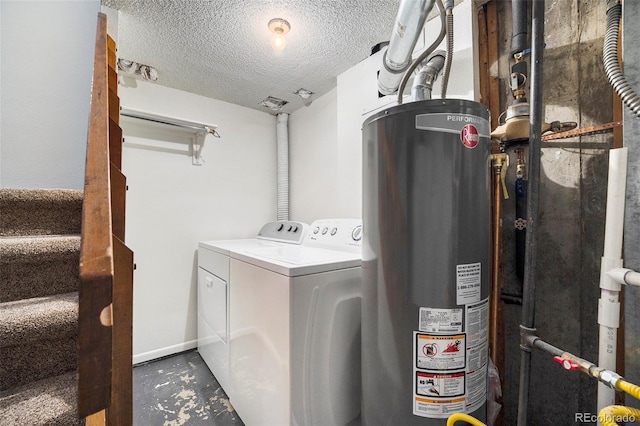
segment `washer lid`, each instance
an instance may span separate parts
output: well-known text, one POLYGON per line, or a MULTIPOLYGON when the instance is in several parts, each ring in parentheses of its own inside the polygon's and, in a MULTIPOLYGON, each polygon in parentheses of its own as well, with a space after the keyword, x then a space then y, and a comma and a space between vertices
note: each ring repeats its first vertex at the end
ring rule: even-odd
POLYGON ((312 247, 284 244, 277 244, 276 246, 266 247, 253 247, 240 250, 232 250, 230 254, 231 257, 272 271, 287 276, 293 277, 362 266, 360 254, 351 253, 312 247))

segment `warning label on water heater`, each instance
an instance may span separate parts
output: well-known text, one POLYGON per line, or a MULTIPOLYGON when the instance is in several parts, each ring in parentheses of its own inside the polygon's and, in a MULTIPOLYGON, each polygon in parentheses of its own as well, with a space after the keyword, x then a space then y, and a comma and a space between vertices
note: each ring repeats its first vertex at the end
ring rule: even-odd
POLYGON ((456 266, 456 285, 457 305, 467 305, 467 304, 479 302, 481 298, 481 263, 474 263, 470 264, 461 264, 456 266))
MULTIPOLYGON (((471 413, 482 407, 486 400, 486 380, 488 361, 488 297, 481 301, 465 305, 464 308, 446 309, 420 307, 420 331, 413 331, 413 415, 432 418, 446 418, 456 412, 471 413), (456 322, 462 310, 464 322, 461 332, 449 332, 422 330, 429 324, 433 327, 444 323, 445 328, 456 322)), ((480 273, 480 264, 460 265, 470 267, 459 269, 467 272, 472 276, 480 273)))
POLYGON ((465 359, 466 353, 465 338, 465 334, 447 335, 438 335, 416 334, 416 364, 417 368, 437 371, 443 371, 464 369, 466 364, 465 359))

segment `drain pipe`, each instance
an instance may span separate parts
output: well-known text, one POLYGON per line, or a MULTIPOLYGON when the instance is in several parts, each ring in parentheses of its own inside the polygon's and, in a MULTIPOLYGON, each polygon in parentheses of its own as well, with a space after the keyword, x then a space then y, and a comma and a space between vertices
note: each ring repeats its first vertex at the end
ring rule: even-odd
POLYGON ((289 146, 288 137, 288 119, 289 115, 286 113, 279 113, 276 118, 277 168, 277 221, 284 221, 289 220, 289 155, 288 150, 289 146))
POLYGON ((378 82, 378 90, 383 95, 390 95, 396 92, 403 75, 411 63, 412 53, 415 47, 419 34, 422 30, 426 21, 428 15, 433 7, 435 0, 402 0, 399 7, 395 22, 388 49, 384 52, 383 66, 379 73, 378 82))
MULTIPOLYGON (((620 312, 619 293, 621 289, 621 282, 611 277, 609 272, 617 268, 622 268, 623 262, 622 255, 627 163, 628 147, 610 150, 605 228, 604 250, 601 262, 601 272, 600 279, 601 297, 598 302, 599 344, 598 364, 603 368, 616 371, 617 330, 619 325, 620 312)), ((615 403, 615 391, 601 383, 598 385, 597 400, 597 412, 615 403)))
POLYGON ((418 70, 414 78, 411 91, 413 101, 428 100, 432 99, 432 88, 445 63, 446 52, 439 50, 432 54, 418 70))
MULTIPOLYGON (((540 162, 541 152, 541 127, 543 120, 542 114, 543 90, 543 60, 545 0, 535 0, 533 3, 532 18, 531 103, 529 153, 529 176, 527 200, 527 229, 522 311, 521 336, 531 333, 535 328, 535 299, 537 263, 537 247, 539 204, 540 162)), ((517 426, 528 426, 527 415, 528 408, 531 365, 531 348, 521 341, 521 358, 517 426)))

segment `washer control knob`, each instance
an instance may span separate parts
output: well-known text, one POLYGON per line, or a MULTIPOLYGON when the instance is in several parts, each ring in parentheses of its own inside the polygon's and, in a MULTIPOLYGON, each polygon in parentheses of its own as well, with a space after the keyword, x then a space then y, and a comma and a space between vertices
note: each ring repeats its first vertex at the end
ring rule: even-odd
POLYGON ((284 227, 284 224, 280 224, 278 228, 277 229, 278 232, 282 231, 284 227))
POLYGON ((328 231, 328 227, 324 227, 322 230, 322 235, 325 235, 328 231))
POLYGON ((320 229, 317 225, 315 228, 314 226, 313 233, 315 234, 319 234, 317 233, 321 230, 320 229))
POLYGON ((362 238, 362 226, 360 225, 353 229, 352 234, 352 239, 355 241, 360 241, 362 238))
POLYGON ((288 232, 291 232, 293 228, 293 227, 291 224, 288 229, 288 232))
POLYGON ((298 226, 293 226, 293 228, 292 232, 296 233, 298 230, 299 229, 298 226))
POLYGON ((331 233, 330 233, 332 236, 336 234, 338 230, 335 226, 331 231, 331 233))

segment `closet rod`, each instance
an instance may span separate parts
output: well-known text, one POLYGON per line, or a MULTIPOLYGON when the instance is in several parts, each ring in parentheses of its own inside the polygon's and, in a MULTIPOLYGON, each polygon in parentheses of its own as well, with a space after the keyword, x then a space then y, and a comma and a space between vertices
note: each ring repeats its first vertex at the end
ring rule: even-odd
POLYGON ((121 108, 120 114, 122 116, 139 119, 152 122, 168 125, 209 133, 216 137, 220 137, 216 130, 217 126, 204 124, 182 119, 173 118, 136 110, 125 108, 121 108))

